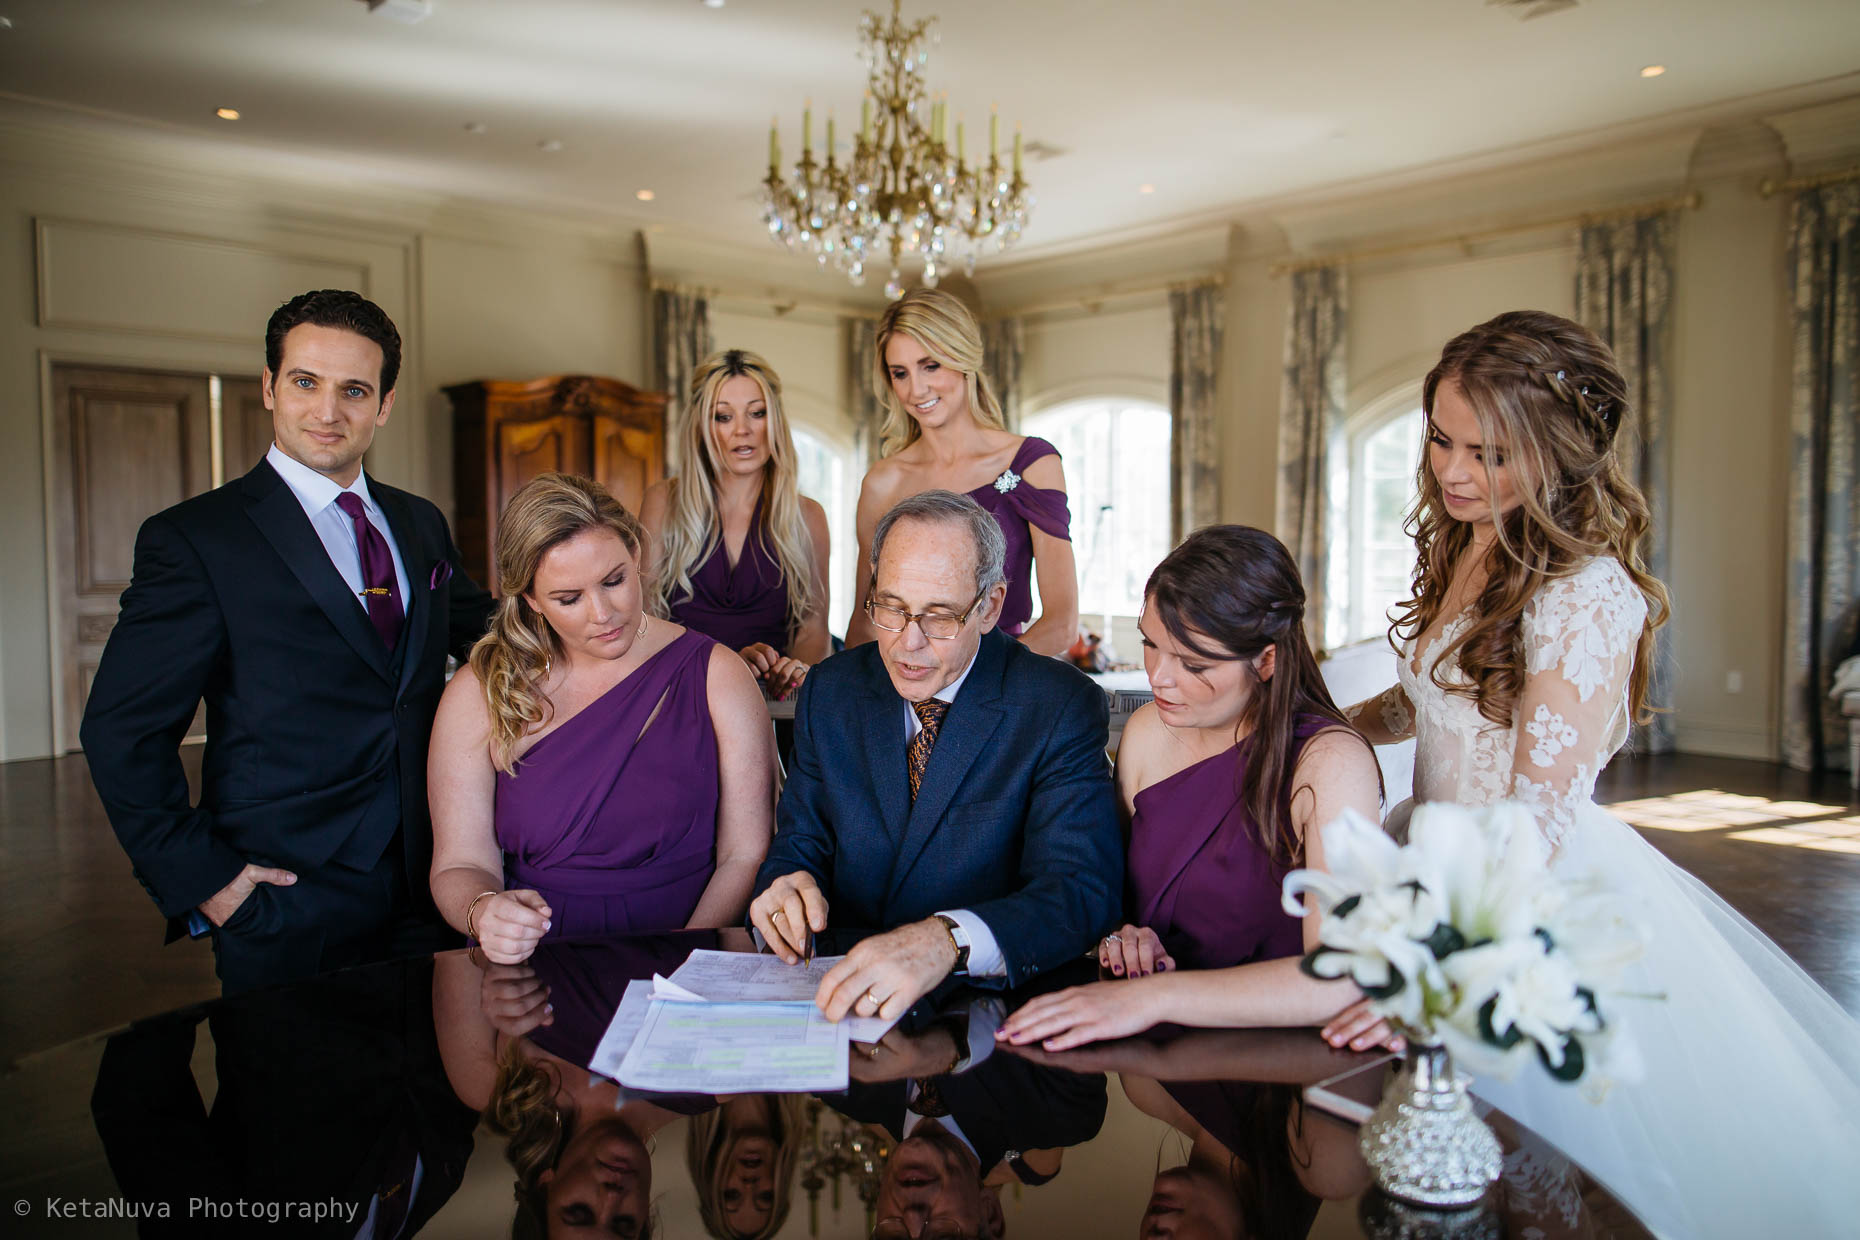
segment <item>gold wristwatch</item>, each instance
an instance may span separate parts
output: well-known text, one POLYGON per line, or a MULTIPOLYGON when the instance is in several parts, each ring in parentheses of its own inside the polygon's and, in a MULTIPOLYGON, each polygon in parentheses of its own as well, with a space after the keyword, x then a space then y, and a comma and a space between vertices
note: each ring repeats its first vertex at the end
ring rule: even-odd
POLYGON ((971 946, 969 937, 956 920, 946 914, 936 914, 935 917, 943 926, 955 951, 956 960, 951 973, 966 975, 969 963, 971 946))

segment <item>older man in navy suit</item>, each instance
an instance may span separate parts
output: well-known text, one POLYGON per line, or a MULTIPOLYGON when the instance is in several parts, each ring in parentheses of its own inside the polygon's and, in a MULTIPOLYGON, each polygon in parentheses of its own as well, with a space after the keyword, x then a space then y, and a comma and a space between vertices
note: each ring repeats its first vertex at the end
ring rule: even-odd
POLYGON ((993 517, 968 497, 935 490, 905 499, 882 518, 875 532, 867 610, 879 637, 817 666, 797 703, 794 761, 778 812, 778 831, 758 878, 750 919, 778 954, 793 963, 827 923, 889 931, 861 942, 822 980, 816 1000, 826 1015, 898 1016, 953 972, 978 983, 1015 985, 1084 951, 1118 919, 1123 874, 1122 843, 1107 759, 1107 702, 1099 687, 1064 662, 1033 653, 995 627, 1006 591, 1003 536, 993 517))

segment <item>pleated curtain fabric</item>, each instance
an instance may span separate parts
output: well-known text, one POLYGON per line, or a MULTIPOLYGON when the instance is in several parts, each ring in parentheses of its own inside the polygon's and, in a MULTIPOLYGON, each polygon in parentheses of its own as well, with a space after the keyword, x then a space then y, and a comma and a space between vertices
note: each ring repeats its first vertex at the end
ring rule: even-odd
POLYGON ((652 293, 653 386, 669 395, 668 420, 675 423, 691 399, 690 385, 698 363, 710 355, 714 348, 708 313, 708 300, 701 292, 662 288, 652 293))
MULTIPOLYGON (((1670 534, 1670 336, 1668 313, 1671 305, 1675 223, 1672 212, 1642 218, 1587 226, 1580 230, 1576 286, 1577 318, 1610 345, 1626 379, 1631 414, 1615 444, 1626 475, 1642 490, 1651 511, 1651 529, 1641 549, 1648 572, 1663 581, 1668 578, 1670 534)), ((1656 712, 1650 723, 1635 725, 1631 743, 1636 753, 1668 753, 1675 747, 1671 712, 1673 671, 1669 628, 1658 631, 1647 702, 1656 712)))
POLYGON ((1019 317, 990 320, 984 327, 984 366, 992 387, 1002 406, 1006 427, 1010 431, 1020 434, 1021 412, 1021 376, 1024 351, 1024 324, 1019 317))
POLYGON ((1208 283, 1169 292, 1172 337, 1169 397, 1171 418, 1172 542, 1177 542, 1196 529, 1218 521, 1220 510, 1217 416, 1218 385, 1224 333, 1224 290, 1217 284, 1208 283))
POLYGON ((861 475, 880 459, 883 450, 882 439, 884 407, 879 397, 877 385, 879 381, 875 339, 878 323, 875 319, 854 318, 845 320, 847 370, 846 381, 849 404, 856 429, 858 449, 862 457, 861 475))
POLYGON ((1847 722, 1828 695, 1835 667, 1860 647, 1860 491, 1855 482, 1860 470, 1860 205, 1860 182, 1849 181, 1802 191, 1792 204, 1793 340, 1790 491, 1788 496, 1782 751, 1788 765, 1803 770, 1846 766, 1847 722))
POLYGON ((1327 541, 1342 518, 1343 496, 1327 485, 1331 460, 1341 451, 1347 393, 1347 274, 1341 267, 1324 267, 1294 272, 1283 354, 1276 531, 1295 559, 1306 589, 1305 626, 1313 647, 1323 649, 1327 614, 1327 541))

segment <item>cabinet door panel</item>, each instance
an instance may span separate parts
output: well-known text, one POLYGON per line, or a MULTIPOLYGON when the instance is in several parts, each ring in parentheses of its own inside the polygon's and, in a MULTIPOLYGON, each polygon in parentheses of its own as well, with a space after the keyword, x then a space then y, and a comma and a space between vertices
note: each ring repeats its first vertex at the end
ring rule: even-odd
POLYGON ((629 510, 637 515, 646 490, 663 476, 663 435, 658 429, 642 426, 605 414, 595 416, 593 427, 594 475, 629 510))

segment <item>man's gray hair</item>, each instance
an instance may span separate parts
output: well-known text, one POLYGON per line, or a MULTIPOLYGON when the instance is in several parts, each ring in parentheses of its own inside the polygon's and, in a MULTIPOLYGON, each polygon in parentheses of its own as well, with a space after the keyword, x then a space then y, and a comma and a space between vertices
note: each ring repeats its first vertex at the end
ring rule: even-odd
POLYGON ((885 541, 893 526, 902 520, 914 520, 962 527, 968 532, 975 554, 974 574, 978 595, 985 594, 1005 580, 1005 537, 995 518, 969 496, 939 489, 919 493, 900 501, 881 518, 875 530, 871 554, 871 570, 875 576, 885 541))

